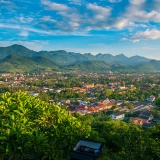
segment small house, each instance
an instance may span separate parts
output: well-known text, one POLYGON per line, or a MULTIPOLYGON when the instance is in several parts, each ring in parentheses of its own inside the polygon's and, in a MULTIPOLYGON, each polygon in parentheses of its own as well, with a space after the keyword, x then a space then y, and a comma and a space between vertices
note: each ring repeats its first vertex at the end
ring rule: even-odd
POLYGON ((109 116, 114 120, 122 120, 126 117, 125 116, 124 112, 117 112, 119 113, 114 113, 109 116))

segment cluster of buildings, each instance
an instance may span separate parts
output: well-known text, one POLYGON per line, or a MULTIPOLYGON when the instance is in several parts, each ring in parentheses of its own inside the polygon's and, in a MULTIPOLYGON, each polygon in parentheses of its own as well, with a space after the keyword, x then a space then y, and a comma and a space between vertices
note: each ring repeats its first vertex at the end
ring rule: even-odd
POLYGON ((70 112, 72 114, 76 112, 82 115, 89 114, 97 113, 98 112, 106 110, 104 111, 106 111, 112 108, 115 104, 115 102, 113 101, 109 101, 111 100, 107 99, 102 102, 98 102, 87 104, 88 103, 84 101, 80 101, 79 104, 80 105, 73 105, 73 107, 69 107, 68 109, 70 112))
MULTIPOLYGON (((88 103, 80 98, 78 101, 67 99, 69 100, 61 100, 57 103, 63 106, 67 106, 68 111, 72 114, 74 113, 78 113, 82 115, 98 113, 98 112, 105 111, 105 112, 110 110, 114 111, 109 116, 114 120, 124 120, 126 117, 127 113, 131 113, 132 114, 136 113, 137 114, 136 118, 135 116, 130 118, 129 122, 134 124, 137 125, 142 125, 145 129, 145 127, 152 126, 154 121, 159 121, 158 119, 156 120, 155 119, 152 114, 151 111, 153 108, 153 106, 149 104, 155 101, 156 97, 152 95, 149 95, 146 100, 148 102, 131 102, 134 107, 135 108, 131 111, 126 107, 122 105, 122 101, 118 101, 106 99, 99 102, 96 101, 91 103, 88 103)), ((126 93, 128 88, 135 91, 136 87, 132 84, 126 84, 115 80, 114 82, 111 82, 107 84, 93 84, 95 83, 88 84, 82 83, 83 85, 82 87, 78 87, 66 88, 72 90, 73 90, 78 93, 87 94, 89 95, 88 98, 96 99, 96 94, 93 90, 98 87, 100 89, 104 87, 109 89, 113 91, 117 89, 119 90, 119 94, 124 94, 126 93)), ((15 87, 22 87, 26 86, 25 82, 30 81, 42 80, 45 76, 51 75, 51 77, 53 73, 34 74, 31 76, 28 74, 9 74, 7 73, 5 74, 0 75, 1 80, 0 83, 1 85, 8 84, 8 86, 15 87)), ((41 87, 38 91, 49 93, 60 93, 63 89, 67 89, 65 88, 55 88, 41 87)), ((134 76, 130 74, 124 75, 116 75, 110 74, 106 75, 104 74, 100 75, 108 79, 116 79, 120 76, 132 77, 134 76)), ((97 73, 93 74, 79 73, 78 77, 85 76, 89 78, 98 77, 100 76, 96 74, 97 73)), ((139 74, 134 77, 133 81, 141 81, 143 76, 145 76, 143 74, 139 74)), ((28 93, 32 96, 36 96, 36 98, 39 94, 40 93, 32 91, 28 93)), ((68 78, 62 76, 61 77, 62 73, 58 73, 57 72, 59 80, 61 78, 62 80, 68 78)), ((151 84, 150 88, 155 86, 160 87, 160 85, 158 84, 151 84)), ((53 99, 52 99, 48 102, 52 103, 55 103, 53 99)), ((52 81, 53 80, 57 80, 57 77, 52 77, 52 81)), ((143 89, 148 90, 146 87, 143 89)))
MULTIPOLYGON (((105 99, 107 100, 105 100, 101 102, 97 102, 89 104, 86 103, 88 102, 83 101, 79 101, 79 105, 73 105, 72 107, 68 107, 68 110, 71 114, 78 113, 82 115, 91 114, 97 113, 103 111, 108 112, 106 111, 112 110, 111 114, 109 116, 114 120, 123 120, 127 119, 128 123, 130 123, 136 125, 140 125, 145 129, 149 127, 154 127, 156 122, 160 122, 160 119, 155 119, 152 113, 154 106, 149 103, 145 102, 146 103, 132 102, 132 104, 134 107, 132 111, 131 111, 125 106, 123 106, 122 102, 113 100, 105 99), (130 114, 129 118, 128 115, 128 114, 130 114), (115 108, 113 107, 118 106, 115 108), (114 109, 114 113, 113 111, 114 109), (133 115, 135 116, 132 116, 133 115)), ((63 101, 63 104, 66 105, 70 106, 72 104, 68 101, 63 101)))

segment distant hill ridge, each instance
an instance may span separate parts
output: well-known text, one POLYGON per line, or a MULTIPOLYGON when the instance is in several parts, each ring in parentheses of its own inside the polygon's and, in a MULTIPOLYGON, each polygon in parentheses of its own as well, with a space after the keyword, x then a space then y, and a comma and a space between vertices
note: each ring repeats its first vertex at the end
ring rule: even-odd
POLYGON ((150 61, 150 59, 144 57, 138 56, 134 56, 129 58, 126 56, 122 54, 121 54, 114 56, 110 54, 104 54, 100 53, 96 55, 92 55, 91 53, 87 53, 83 54, 71 52, 67 52, 63 50, 53 51, 41 51, 37 52, 29 49, 21 45, 16 44, 8 47, 0 47, 0 59, 2 59, 8 56, 9 55, 14 54, 29 57, 41 56, 51 60, 58 63, 63 64, 72 64, 78 61, 82 61, 97 60, 112 63, 117 63, 125 65, 135 65, 150 61))
POLYGON ((73 71, 96 72, 103 72, 112 71, 132 73, 137 72, 153 72, 160 71, 160 61, 147 59, 148 58, 138 56, 134 56, 129 58, 122 54, 114 56, 110 54, 102 54, 100 53, 96 55, 92 55, 91 53, 87 53, 83 54, 71 52, 67 52, 63 50, 55 51, 42 51, 38 52, 30 50, 27 48, 23 46, 19 45, 13 45, 9 47, 0 47, 0 72, 14 72, 12 73, 19 72, 42 71, 68 71, 73 70, 73 71))

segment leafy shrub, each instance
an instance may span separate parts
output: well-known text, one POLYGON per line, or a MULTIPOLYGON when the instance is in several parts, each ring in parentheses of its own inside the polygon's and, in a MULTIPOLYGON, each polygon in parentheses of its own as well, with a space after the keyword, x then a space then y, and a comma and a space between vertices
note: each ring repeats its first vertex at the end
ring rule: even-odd
POLYGON ((16 160, 20 159, 22 160, 26 159, 28 160, 50 159, 59 160, 63 159, 67 160, 70 156, 70 152, 72 148, 80 138, 84 138, 90 135, 91 131, 91 127, 83 124, 74 117, 72 116, 66 111, 55 105, 50 104, 31 96, 26 93, 20 92, 15 94, 11 94, 7 92, 0 97, 0 158, 3 160, 16 160))

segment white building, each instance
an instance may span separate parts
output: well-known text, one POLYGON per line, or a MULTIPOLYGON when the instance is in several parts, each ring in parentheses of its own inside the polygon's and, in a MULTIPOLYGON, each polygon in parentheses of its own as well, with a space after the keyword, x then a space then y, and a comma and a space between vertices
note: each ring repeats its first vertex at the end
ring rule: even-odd
POLYGON ((125 116, 124 112, 117 112, 119 113, 114 113, 109 116, 114 120, 123 120, 125 116))

